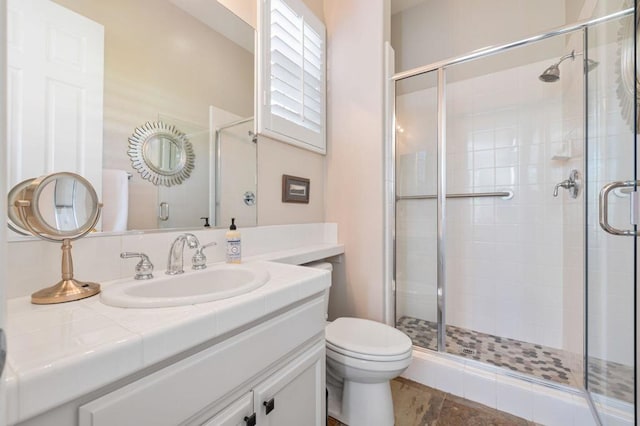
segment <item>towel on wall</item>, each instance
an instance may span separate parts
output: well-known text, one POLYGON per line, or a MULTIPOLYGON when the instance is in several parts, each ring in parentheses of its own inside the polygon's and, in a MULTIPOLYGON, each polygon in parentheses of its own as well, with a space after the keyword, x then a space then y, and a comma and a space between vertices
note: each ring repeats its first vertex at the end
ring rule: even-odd
POLYGON ((102 212, 102 227, 104 232, 124 231, 127 230, 128 204, 128 174, 125 170, 111 169, 103 169, 103 179, 102 183, 103 187, 102 200, 103 205, 102 212))

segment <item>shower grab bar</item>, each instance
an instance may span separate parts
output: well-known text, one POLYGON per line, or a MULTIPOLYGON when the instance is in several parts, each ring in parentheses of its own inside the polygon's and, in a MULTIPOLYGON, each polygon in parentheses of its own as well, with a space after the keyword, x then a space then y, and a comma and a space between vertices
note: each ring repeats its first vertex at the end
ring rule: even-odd
MULTIPOLYGON (((500 192, 493 192, 471 193, 467 193, 447 194, 445 198, 476 198, 499 197, 506 200, 512 199, 514 195, 513 191, 504 191, 500 192)), ((437 195, 412 195, 410 196, 397 196, 395 200, 408 200, 431 199, 437 199, 437 195)))

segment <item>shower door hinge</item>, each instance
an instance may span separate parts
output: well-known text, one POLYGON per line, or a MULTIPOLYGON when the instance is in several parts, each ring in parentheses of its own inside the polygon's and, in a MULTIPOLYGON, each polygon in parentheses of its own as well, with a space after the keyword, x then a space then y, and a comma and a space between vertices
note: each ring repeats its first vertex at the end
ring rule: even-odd
POLYGON ((637 191, 633 191, 629 193, 630 195, 630 221, 632 225, 638 225, 639 223, 638 219, 640 216, 640 198, 637 191))
POLYGON ((396 248, 396 240, 395 235, 392 240, 392 286, 393 286, 392 290, 395 291, 396 271, 396 266, 397 260, 396 255, 397 257, 396 248))

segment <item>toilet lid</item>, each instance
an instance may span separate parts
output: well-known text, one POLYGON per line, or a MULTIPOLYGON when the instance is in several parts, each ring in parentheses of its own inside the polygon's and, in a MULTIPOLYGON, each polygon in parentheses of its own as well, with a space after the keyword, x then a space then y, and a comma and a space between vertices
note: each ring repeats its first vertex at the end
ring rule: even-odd
POLYGON ((399 356, 406 356, 407 352, 411 351, 412 343, 408 336, 396 329, 385 324, 364 319, 343 317, 335 320, 325 328, 325 337, 328 347, 336 351, 347 354, 351 353, 364 359, 368 356, 379 357, 388 357, 395 358, 399 356))

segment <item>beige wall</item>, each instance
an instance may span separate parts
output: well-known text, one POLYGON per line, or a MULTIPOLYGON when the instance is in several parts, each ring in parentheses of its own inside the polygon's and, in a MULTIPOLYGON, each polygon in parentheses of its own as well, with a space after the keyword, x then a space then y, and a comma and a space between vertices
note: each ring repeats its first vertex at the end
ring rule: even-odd
POLYGON ((304 2, 321 21, 325 22, 324 4, 324 0, 303 0, 304 2))
MULTIPOLYGON (((239 17, 252 26, 252 27, 257 28, 257 0, 218 0, 218 2, 225 6, 239 17)), ((302 0, 320 20, 324 22, 323 0, 302 0)))
POLYGON ((325 156, 265 137, 260 135, 258 142, 258 226, 282 224, 325 222, 324 210, 325 178, 324 170, 325 156), (288 203, 282 203, 282 174, 291 175, 310 179, 310 204, 288 203))
POLYGON ((347 315, 383 320, 384 269, 383 264, 383 157, 384 153, 383 68, 383 33, 388 30, 388 19, 383 18, 389 1, 350 0, 304 0, 310 9, 326 23, 328 40, 327 89, 327 157, 263 137, 258 141, 258 225, 325 221, 338 223, 339 241, 347 246, 343 263, 336 264, 331 294, 330 318, 347 315), (287 204, 281 202, 281 185, 282 173, 311 178, 310 204, 287 204))
POLYGON ((383 265, 384 207, 383 188, 384 130, 383 73, 384 59, 383 50, 386 1, 354 0, 325 0, 325 17, 328 34, 328 139, 326 173, 326 221, 338 223, 339 241, 345 245, 345 262, 337 266, 331 293, 330 318, 345 315, 356 316, 383 321, 384 269, 383 265))
POLYGON ((218 2, 226 7, 254 28, 257 28, 256 21, 257 23, 257 5, 256 0, 218 0, 218 2))
MULTIPOLYGON (((467 53, 477 49, 511 42, 564 25, 566 22, 564 1, 552 0, 493 0, 473 1, 439 1, 429 0, 392 16, 392 26, 391 43, 396 53, 396 71, 403 71, 467 53)), ((527 50, 527 58, 512 58, 514 66, 547 57, 546 49, 530 46, 527 50)), ((482 65, 486 60, 474 66, 482 65)))

